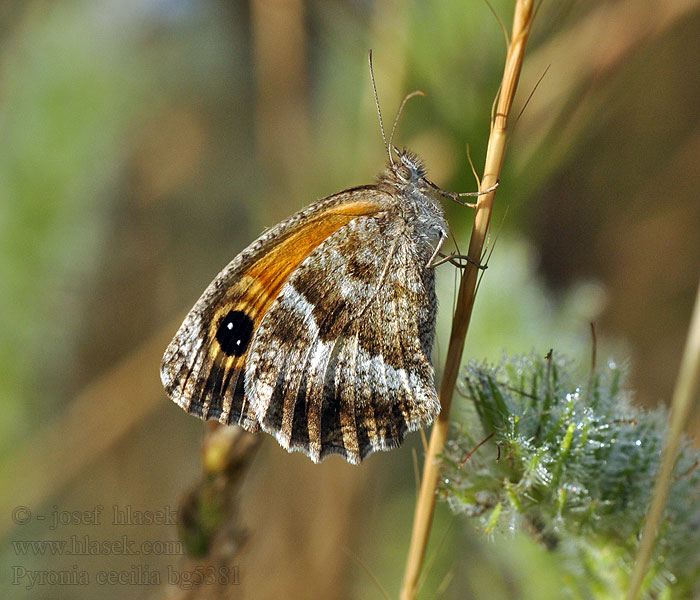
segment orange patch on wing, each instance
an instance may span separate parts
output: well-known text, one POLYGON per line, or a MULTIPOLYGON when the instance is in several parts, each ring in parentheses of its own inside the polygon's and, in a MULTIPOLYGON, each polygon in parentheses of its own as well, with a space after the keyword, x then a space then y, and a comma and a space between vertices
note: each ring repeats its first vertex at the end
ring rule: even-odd
POLYGON ((280 242, 250 267, 244 276, 254 278, 262 285, 267 295, 275 298, 284 284, 303 261, 308 256, 324 241, 332 234, 358 216, 373 214, 378 211, 377 203, 355 202, 349 204, 333 207, 302 224, 293 232, 280 242))
MULTIPOLYGON (((244 311, 253 321, 256 328, 279 293, 292 274, 309 255, 331 235, 357 217, 371 215, 379 212, 380 208, 376 202, 359 201, 334 206, 304 222, 299 223, 297 228, 276 243, 244 272, 240 274, 241 278, 231 290, 230 301, 223 304, 216 317, 211 320, 214 334, 219 322, 230 310, 244 311)), ((225 357, 226 369, 243 364, 246 355, 236 357, 225 357)), ((217 353, 216 348, 211 349, 217 353)))

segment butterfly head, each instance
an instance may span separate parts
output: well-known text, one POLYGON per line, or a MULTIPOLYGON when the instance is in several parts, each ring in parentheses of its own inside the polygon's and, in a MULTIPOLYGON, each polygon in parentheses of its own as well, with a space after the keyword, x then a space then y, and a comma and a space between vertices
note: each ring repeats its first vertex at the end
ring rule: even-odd
POLYGON ((423 163, 419 157, 413 153, 405 149, 401 150, 394 148, 399 160, 397 162, 393 162, 390 166, 396 177, 401 183, 411 185, 419 185, 425 179, 426 171, 423 163))
POLYGON ((395 147, 393 149, 396 155, 388 164, 386 169, 379 179, 393 186, 405 190, 417 190, 426 191, 429 186, 426 177, 426 170, 422 161, 417 155, 405 149, 401 150, 395 147))

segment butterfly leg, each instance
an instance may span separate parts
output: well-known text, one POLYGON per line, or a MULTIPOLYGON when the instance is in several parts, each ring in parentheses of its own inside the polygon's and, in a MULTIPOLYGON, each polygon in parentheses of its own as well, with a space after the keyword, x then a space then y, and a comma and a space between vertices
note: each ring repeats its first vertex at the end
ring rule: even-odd
POLYGON ((465 262, 472 264, 479 269, 484 270, 488 267, 483 265, 467 256, 462 254, 454 253, 447 255, 441 252, 441 249, 448 236, 446 232, 440 229, 440 237, 433 253, 426 265, 426 268, 432 268, 448 262, 454 266, 462 269, 466 268, 465 262), (436 260, 438 256, 441 256, 440 260, 436 260))
POLYGON ((437 261, 433 262, 431 266, 438 266, 442 264, 449 263, 461 269, 467 268, 465 262, 473 265, 482 270, 486 270, 488 265, 483 265, 476 261, 465 255, 453 253, 448 255, 439 252, 441 259, 437 261))
POLYGON ((477 203, 472 203, 461 200, 462 197, 476 197, 488 194, 494 191, 499 185, 498 181, 492 186, 484 190, 473 192, 455 192, 444 190, 431 181, 426 177, 425 179, 426 183, 434 189, 441 195, 463 206, 473 208, 477 208, 477 203))
POLYGON ((447 234, 444 230, 440 230, 440 236, 436 247, 432 255, 426 264, 426 268, 431 268, 438 265, 439 263, 434 262, 438 255, 442 255, 440 251, 444 243, 447 238, 447 234))

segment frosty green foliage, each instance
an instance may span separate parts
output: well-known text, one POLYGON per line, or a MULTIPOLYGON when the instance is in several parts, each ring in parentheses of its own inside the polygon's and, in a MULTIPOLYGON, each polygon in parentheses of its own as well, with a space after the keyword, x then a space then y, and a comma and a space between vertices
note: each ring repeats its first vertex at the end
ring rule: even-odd
MULTIPOLYGON (((453 511, 478 518, 485 532, 522 529, 534 536, 548 550, 556 553, 567 585, 566 598, 623 598, 663 446, 666 419, 664 411, 646 412, 631 405, 628 392, 621 387, 622 373, 613 362, 595 373, 577 377, 574 367, 556 356, 549 358, 533 356, 511 358, 496 367, 471 362, 460 382, 460 391, 472 402, 474 414, 457 426, 445 454, 445 478, 441 493, 453 511)), ((685 442, 677 460, 676 477, 671 490, 653 564, 645 582, 645 593, 652 598, 700 598, 700 469, 696 469, 700 455, 685 442)))

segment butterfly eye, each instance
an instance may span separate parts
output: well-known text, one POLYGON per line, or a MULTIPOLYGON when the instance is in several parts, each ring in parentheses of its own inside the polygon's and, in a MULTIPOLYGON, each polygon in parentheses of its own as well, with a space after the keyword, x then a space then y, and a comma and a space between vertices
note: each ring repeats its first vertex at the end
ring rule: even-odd
POLYGON ((245 313, 241 311, 230 311, 221 321, 216 333, 216 338, 220 345, 223 352, 229 356, 240 356, 244 354, 251 340, 254 326, 252 319, 245 313))
POLYGON ((404 166, 403 164, 398 167, 397 171, 398 175, 401 179, 405 181, 409 181, 411 173, 410 169, 405 165, 404 166))

